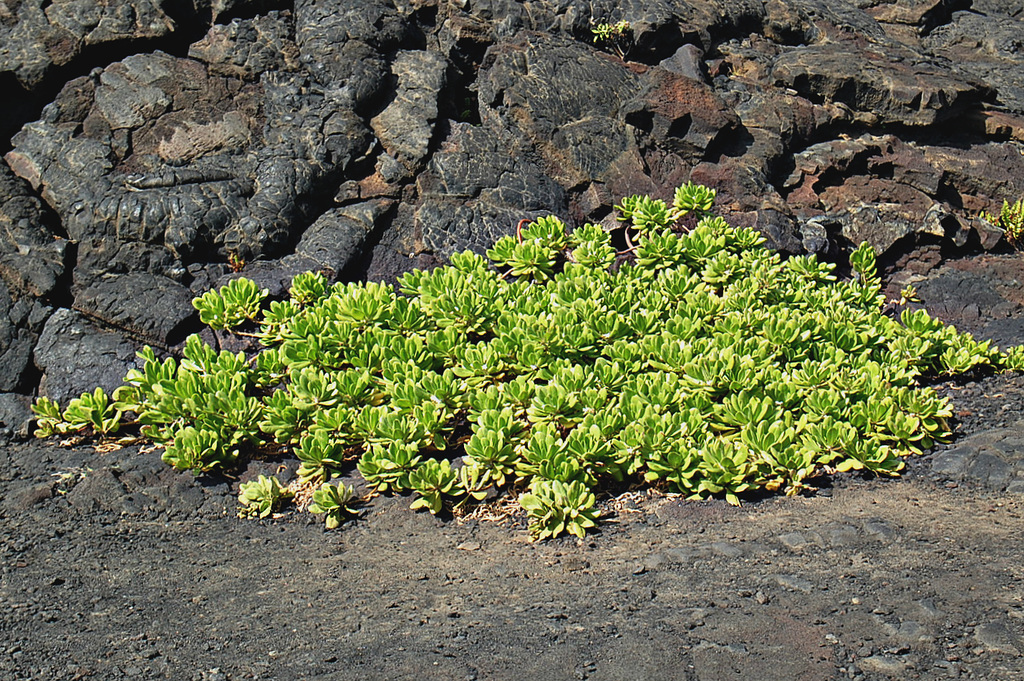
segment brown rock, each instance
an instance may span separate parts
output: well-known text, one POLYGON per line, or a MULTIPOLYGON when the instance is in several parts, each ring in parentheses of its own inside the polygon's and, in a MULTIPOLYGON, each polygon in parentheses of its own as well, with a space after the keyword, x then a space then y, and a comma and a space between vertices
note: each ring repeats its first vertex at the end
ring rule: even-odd
POLYGON ((775 63, 771 74, 775 84, 791 88, 815 102, 826 103, 839 102, 851 108, 862 122, 870 124, 897 123, 912 126, 925 126, 947 120, 977 104, 989 93, 985 87, 969 82, 931 63, 921 55, 906 48, 894 46, 862 45, 847 43, 816 45, 797 48, 781 56, 775 63))

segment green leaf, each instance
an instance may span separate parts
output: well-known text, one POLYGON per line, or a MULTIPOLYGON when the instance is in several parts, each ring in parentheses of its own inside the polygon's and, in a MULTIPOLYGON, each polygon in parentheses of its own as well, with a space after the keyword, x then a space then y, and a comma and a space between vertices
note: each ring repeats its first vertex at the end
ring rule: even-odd
POLYGON ((281 486, 277 478, 260 475, 257 480, 246 483, 241 483, 239 487, 239 502, 241 506, 239 513, 239 518, 265 518, 278 508, 281 503, 292 497, 292 493, 281 486))

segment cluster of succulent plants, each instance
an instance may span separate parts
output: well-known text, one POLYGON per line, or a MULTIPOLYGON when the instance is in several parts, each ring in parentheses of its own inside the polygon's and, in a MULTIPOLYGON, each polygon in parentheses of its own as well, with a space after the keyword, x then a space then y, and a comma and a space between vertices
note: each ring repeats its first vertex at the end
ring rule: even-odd
MULTIPOLYGON (((493 493, 517 495, 535 538, 584 534, 598 522, 597 497, 642 482, 698 500, 718 495, 735 504, 743 493, 761 489, 793 495, 809 488, 809 479, 836 470, 895 475, 908 454, 923 452, 949 435, 950 405, 920 379, 978 369, 1023 369, 1024 349, 1003 352, 905 306, 897 317, 885 315, 873 250, 864 244, 851 255, 852 277, 841 281, 815 256, 784 258, 762 246, 762 236, 710 214, 715 192, 688 183, 669 202, 632 196, 616 207, 626 235, 620 252, 606 229, 589 223, 571 231, 556 217, 540 218, 496 242, 485 257, 470 251, 454 255, 447 266, 404 274, 396 287, 378 283, 330 283, 317 272, 295 276, 288 299, 267 302, 265 292, 243 278, 194 301, 204 322, 257 336, 264 349, 253 356, 215 351, 197 336, 189 337, 181 359, 160 359, 147 347, 111 401, 100 391, 73 401, 64 412, 48 399, 38 401, 39 435, 89 429, 110 434, 122 419, 134 420, 144 437, 163 446, 167 464, 199 473, 229 469, 263 450, 290 451, 299 460, 298 483, 313 492, 310 511, 326 514, 328 527, 338 526, 355 501, 353 490, 336 481, 355 467, 375 493, 412 493, 414 506, 435 513, 476 503, 493 493)), ((295 491, 263 477, 241 487, 242 515, 266 517, 295 491)))

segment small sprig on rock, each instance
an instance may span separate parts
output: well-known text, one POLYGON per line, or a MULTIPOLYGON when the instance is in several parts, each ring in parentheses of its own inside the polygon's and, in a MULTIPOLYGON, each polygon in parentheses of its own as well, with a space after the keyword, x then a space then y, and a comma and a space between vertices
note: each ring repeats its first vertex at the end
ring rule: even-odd
POLYGON ((621 20, 615 23, 603 22, 595 23, 591 29, 594 43, 605 49, 611 50, 621 58, 624 59, 631 46, 633 38, 633 29, 628 21, 621 20))
POLYGON ((1012 204, 1005 200, 998 216, 994 216, 985 212, 981 213, 980 217, 995 226, 1003 230, 1005 236, 1010 245, 1017 249, 1024 249, 1024 199, 1021 199, 1012 204))

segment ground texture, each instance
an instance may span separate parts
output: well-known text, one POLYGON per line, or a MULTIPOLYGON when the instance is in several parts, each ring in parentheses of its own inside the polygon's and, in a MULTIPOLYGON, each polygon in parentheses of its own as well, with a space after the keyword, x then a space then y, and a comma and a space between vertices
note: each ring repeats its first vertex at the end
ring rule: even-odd
MULTIPOLYGON (((437 518, 408 510, 409 498, 376 498, 355 521, 327 533, 317 517, 293 512, 271 522, 240 521, 235 517, 237 480, 198 478, 174 472, 138 445, 107 451, 90 444, 61 448, 53 442, 13 443, 0 449, 0 673, 3 679, 497 679, 682 679, 693 681, 736 679, 1024 679, 1024 376, 976 376, 938 385, 954 402, 957 439, 910 463, 903 479, 883 480, 846 476, 825 483, 813 497, 754 499, 740 507, 639 493, 604 502, 601 528, 582 542, 569 538, 530 544, 523 519, 437 518)), ((962 327, 1009 342, 1019 339, 1021 257, 1006 255, 952 263, 919 284, 926 303, 962 327)), ((282 462, 258 462, 245 475, 274 470, 282 462)))

